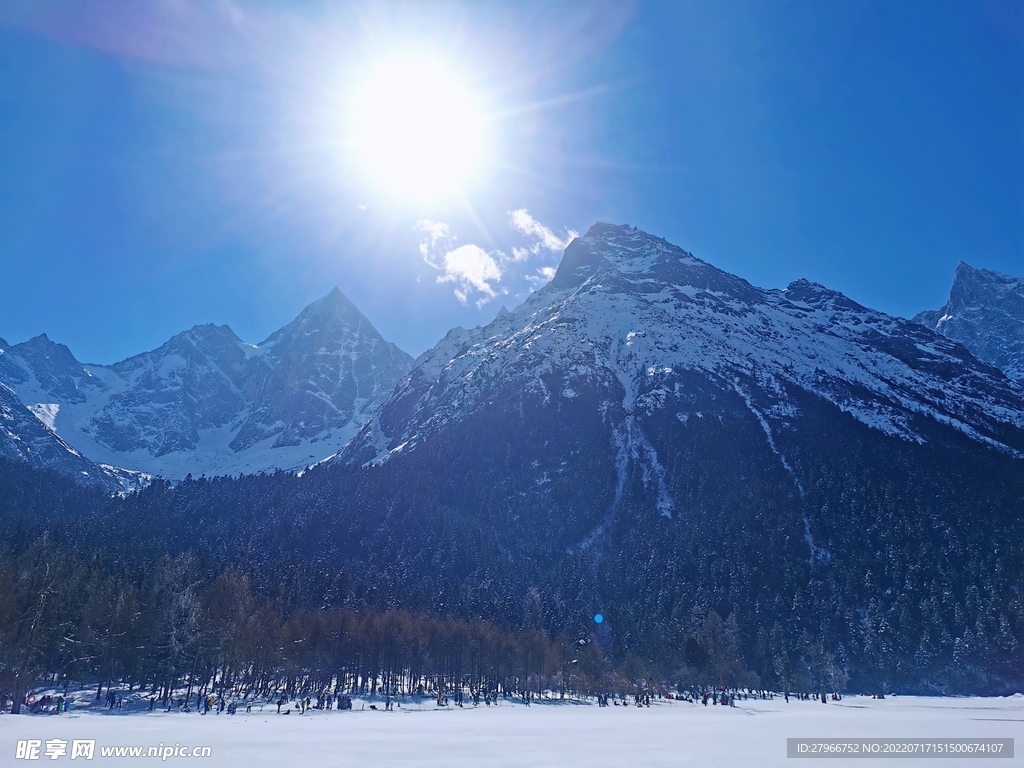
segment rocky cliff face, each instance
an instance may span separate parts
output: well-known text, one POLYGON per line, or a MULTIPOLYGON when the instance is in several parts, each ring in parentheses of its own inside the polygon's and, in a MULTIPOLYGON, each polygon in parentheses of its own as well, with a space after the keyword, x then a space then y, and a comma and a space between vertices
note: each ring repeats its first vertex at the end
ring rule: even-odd
POLYGON ((976 269, 962 262, 957 267, 948 302, 941 309, 925 311, 914 317, 914 321, 964 345, 977 357, 999 368, 1009 377, 1024 384, 1024 278, 1013 277, 989 270, 976 269))

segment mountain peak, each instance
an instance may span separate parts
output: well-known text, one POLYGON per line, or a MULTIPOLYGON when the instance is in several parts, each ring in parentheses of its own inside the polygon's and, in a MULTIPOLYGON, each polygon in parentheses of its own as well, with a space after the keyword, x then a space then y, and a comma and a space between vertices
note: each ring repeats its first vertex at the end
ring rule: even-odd
POLYGON ((11 349, 18 354, 34 358, 41 355, 48 358, 52 357, 62 364, 78 366, 79 364, 67 346, 51 340, 46 334, 42 333, 22 343, 15 345, 11 349))
POLYGON ((957 266, 954 276, 954 284, 959 281, 970 280, 999 285, 1019 286, 1024 284, 1024 278, 1016 277, 993 270, 973 267, 962 261, 957 266))
POLYGON ((228 334, 234 336, 235 334, 227 324, 217 325, 213 323, 196 324, 186 333, 196 335, 221 335, 228 334))
POLYGON ((952 310, 969 305, 997 305, 1024 321, 1024 279, 1015 277, 991 270, 975 268, 961 261, 956 269, 948 303, 946 309, 952 310))
MULTIPOLYGON (((605 222, 597 222, 588 229, 583 238, 593 241, 601 241, 622 246, 627 246, 634 249, 644 243, 669 245, 663 238, 651 234, 634 226, 626 224, 618 225, 605 222)), ((675 251, 686 253, 681 248, 670 246, 675 251)))
MULTIPOLYGON (((40 423, 73 445, 83 445, 91 459, 174 478, 279 469, 299 469, 339 450, 411 366, 412 358, 384 339, 338 287, 334 287, 259 346, 241 341, 228 325, 205 322, 178 333, 157 348, 108 366, 79 364, 67 348, 42 335, 8 349, 0 340, 0 385, 8 385, 29 408, 17 410, 18 424, 39 434, 40 423)), ((4 416, 4 401, 0 396, 0 459, 7 453, 4 429, 14 422, 4 416)), ((54 466, 73 466, 52 450, 54 466)))
POLYGON ((325 296, 318 301, 328 303, 340 303, 351 304, 351 301, 347 297, 340 289, 340 288, 336 286, 325 296))
MULTIPOLYGON (((228 325, 217 325, 213 323, 195 324, 192 328, 174 335, 155 352, 179 349, 183 346, 192 347, 197 345, 205 346, 226 344, 233 347, 242 342, 228 325)), ((122 362, 134 361, 145 359, 153 353, 142 353, 122 362)), ((123 363, 119 363, 114 365, 119 367, 123 363)))
POLYGON ((584 236, 590 238, 594 238, 614 236, 632 233, 639 230, 627 224, 619 225, 606 222, 595 222, 587 231, 584 236))
POLYGON ((312 333, 325 333, 330 337, 336 336, 345 327, 364 329, 374 336, 379 335, 362 313, 355 305, 338 287, 334 287, 327 295, 308 304, 292 321, 276 331, 258 345, 260 348, 279 343, 283 338, 290 337, 308 336, 312 333))
POLYGON ((55 346, 63 346, 57 344, 50 339, 45 332, 33 337, 28 340, 17 345, 19 347, 25 349, 38 349, 55 346))
POLYGON ((999 368, 1012 379, 1024 382, 1024 279, 985 269, 975 268, 961 261, 956 269, 948 300, 941 309, 921 312, 913 320, 963 344, 977 357, 999 368))
POLYGON ((665 240, 628 225, 617 225, 599 222, 589 228, 586 234, 573 240, 566 248, 555 276, 549 284, 555 291, 580 285, 597 272, 622 273, 634 274, 648 272, 658 263, 669 262, 674 264, 683 263, 690 265, 704 264, 680 248, 668 244, 665 240))
POLYGON ((351 303, 342 291, 335 285, 330 292, 319 301, 334 303, 351 303))
POLYGON ((313 315, 319 316, 358 313, 359 311, 354 304, 336 285, 328 294, 314 301, 305 307, 298 317, 313 315))
POLYGON ((555 276, 548 285, 552 291, 578 288, 594 276, 601 275, 594 285, 605 289, 644 293, 661 290, 690 292, 694 289, 707 295, 716 295, 749 305, 761 300, 762 292, 741 278, 714 267, 662 238, 628 225, 615 225, 599 222, 590 228, 584 236, 574 239, 567 247, 555 276))
POLYGON ((961 278, 972 277, 989 281, 1014 283, 1021 282, 1022 278, 1013 277, 1007 274, 992 270, 974 267, 963 261, 959 261, 954 276, 954 280, 961 278))

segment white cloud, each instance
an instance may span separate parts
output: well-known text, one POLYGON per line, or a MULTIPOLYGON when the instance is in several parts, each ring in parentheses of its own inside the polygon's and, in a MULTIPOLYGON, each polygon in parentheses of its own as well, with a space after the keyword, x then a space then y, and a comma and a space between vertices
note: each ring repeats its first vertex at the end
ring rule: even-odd
POLYGON ((496 287, 504 272, 502 262, 508 258, 500 251, 489 252, 474 244, 455 246, 456 238, 445 223, 422 220, 414 227, 421 232, 420 252, 427 264, 441 272, 437 279, 437 283, 454 283, 454 296, 464 305, 475 292, 483 295, 475 303, 479 307, 497 295, 496 287))
POLYGON ((532 275, 527 275, 525 278, 527 282, 534 286, 534 289, 538 288, 550 281, 556 275, 556 268, 547 266, 539 268, 536 274, 532 275))
MULTIPOLYGON (((478 308, 500 294, 507 294, 509 290, 500 284, 512 264, 524 262, 544 251, 559 255, 572 239, 579 235, 574 230, 565 229, 565 237, 559 237, 553 230, 537 221, 525 208, 509 212, 509 225, 515 230, 533 241, 525 247, 513 247, 511 256, 498 249, 488 251, 474 243, 460 244, 447 223, 425 219, 417 222, 414 228, 420 233, 419 251, 425 262, 440 273, 435 282, 453 284, 455 297, 464 305, 474 298, 478 308)), ((523 275, 516 270, 514 277, 520 277, 531 285, 531 290, 538 289, 554 277, 556 270, 552 265, 537 268, 533 274, 523 275)))
POLYGON ((571 240, 578 236, 577 232, 567 229, 565 238, 560 238, 553 230, 534 219, 525 208, 509 212, 509 223, 512 228, 524 235, 536 240, 526 248, 513 248, 513 261, 525 261, 532 255, 538 255, 542 248, 554 253, 559 253, 565 249, 571 240))
POLYGON ((478 307, 497 294, 490 282, 500 281, 503 270, 493 256, 475 244, 466 244, 446 253, 443 258, 443 274, 438 278, 438 282, 451 282, 456 284, 454 292, 456 297, 465 304, 470 294, 475 291, 487 297, 476 301, 478 307))

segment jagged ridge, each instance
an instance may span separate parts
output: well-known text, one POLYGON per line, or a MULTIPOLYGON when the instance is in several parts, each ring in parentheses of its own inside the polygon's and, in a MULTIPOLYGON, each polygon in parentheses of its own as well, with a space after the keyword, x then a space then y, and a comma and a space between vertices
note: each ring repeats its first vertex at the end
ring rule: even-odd
POLYGON ((199 325, 176 336, 157 349, 109 366, 81 364, 67 348, 42 335, 17 345, 0 344, 0 382, 6 382, 34 412, 46 414, 49 428, 80 453, 97 461, 178 479, 188 474, 234 474, 275 469, 299 470, 338 451, 411 365, 412 358, 385 340, 337 287, 259 345, 246 344, 227 326, 199 325))

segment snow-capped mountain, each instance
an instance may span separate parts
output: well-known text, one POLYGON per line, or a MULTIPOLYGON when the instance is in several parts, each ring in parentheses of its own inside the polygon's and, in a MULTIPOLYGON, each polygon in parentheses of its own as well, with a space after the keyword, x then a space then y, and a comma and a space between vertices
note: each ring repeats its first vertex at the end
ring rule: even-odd
POLYGON ((635 423, 635 415, 656 413, 685 422, 708 416, 686 405, 695 375, 725 393, 739 397, 761 426, 770 445, 801 409, 793 392, 811 393, 875 430, 912 442, 926 442, 931 425, 942 425, 1012 455, 1024 455, 1024 391, 958 345, 913 323, 862 307, 841 294, 803 280, 783 290, 761 290, 662 240, 632 228, 599 224, 569 245, 554 279, 515 310, 476 330, 455 329, 423 357, 342 455, 350 463, 379 462, 408 451, 477 410, 486 408, 513 384, 544 402, 571 401, 585 393, 601 393, 592 405, 614 422, 613 439, 623 473, 629 456, 639 460, 656 479, 660 472, 657 456, 635 423))
POLYGON ((227 326, 202 325, 177 335, 157 349, 109 366, 81 364, 68 349, 43 335, 14 346, 3 345, 0 357, 0 382, 6 383, 45 425, 76 450, 92 460, 175 479, 191 474, 216 475, 303 468, 339 451, 412 363, 411 357, 385 340, 338 288, 306 308, 297 319, 257 345, 243 343, 227 326))
POLYGON ((1024 385, 1024 278, 1013 277, 993 271, 974 268, 962 262, 957 267, 948 301, 941 309, 921 312, 913 320, 961 343, 980 359, 998 367, 1009 377, 1024 385))

